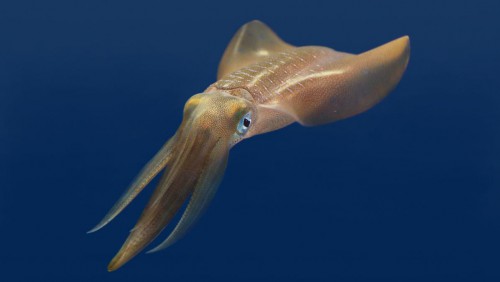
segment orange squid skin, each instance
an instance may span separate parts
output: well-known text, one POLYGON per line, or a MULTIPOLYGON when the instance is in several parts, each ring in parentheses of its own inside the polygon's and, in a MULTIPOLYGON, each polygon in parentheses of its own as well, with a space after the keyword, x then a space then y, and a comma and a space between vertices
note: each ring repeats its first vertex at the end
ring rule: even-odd
POLYGON ((230 42, 220 62, 216 81, 202 93, 192 96, 186 103, 182 122, 176 133, 143 169, 127 190, 98 225, 88 232, 97 231, 111 221, 135 198, 160 171, 165 171, 140 218, 123 245, 107 267, 110 272, 116 270, 135 256, 154 240, 169 223, 189 197, 189 203, 180 220, 167 239, 149 252, 154 252, 170 246, 183 236, 195 223, 211 201, 224 174, 230 149, 243 139, 279 129, 296 122, 306 126, 314 126, 329 123, 356 115, 369 109, 383 99, 399 82, 408 64, 410 53, 409 37, 405 36, 358 55, 341 52, 325 47, 317 46, 296 47, 282 41, 271 29, 261 22, 254 20, 241 27, 230 42))

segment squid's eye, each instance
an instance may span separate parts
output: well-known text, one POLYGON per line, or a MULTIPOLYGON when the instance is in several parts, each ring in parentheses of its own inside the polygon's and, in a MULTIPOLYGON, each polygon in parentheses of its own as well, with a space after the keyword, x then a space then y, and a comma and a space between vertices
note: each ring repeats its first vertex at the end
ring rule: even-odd
POLYGON ((243 116, 239 122, 237 126, 237 130, 240 135, 241 135, 245 134, 248 130, 250 126, 251 122, 251 112, 249 112, 243 116))

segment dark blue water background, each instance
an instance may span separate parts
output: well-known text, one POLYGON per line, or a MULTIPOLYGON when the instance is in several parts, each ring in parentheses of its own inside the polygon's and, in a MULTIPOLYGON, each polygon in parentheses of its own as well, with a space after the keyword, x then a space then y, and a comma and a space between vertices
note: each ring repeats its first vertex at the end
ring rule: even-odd
POLYGON ((0 6, 0 281, 392 281, 497 280, 500 276, 500 96, 499 86, 500 28, 498 1, 232 1, 223 2, 159 1, 1 1, 0 6), (227 43, 238 27, 251 19, 260 19, 272 27, 282 38, 295 45, 322 45, 357 54, 406 34, 411 36, 412 52, 409 67, 397 89, 377 107, 357 117, 320 127, 307 128, 296 125, 242 142, 232 150, 226 176, 208 212, 188 236, 166 251, 151 255, 141 254, 117 272, 106 273, 106 264, 121 245, 149 197, 153 186, 138 198, 124 213, 102 231, 88 236, 85 232, 99 221, 143 165, 175 131, 180 122, 183 103, 214 81, 218 62, 227 43))

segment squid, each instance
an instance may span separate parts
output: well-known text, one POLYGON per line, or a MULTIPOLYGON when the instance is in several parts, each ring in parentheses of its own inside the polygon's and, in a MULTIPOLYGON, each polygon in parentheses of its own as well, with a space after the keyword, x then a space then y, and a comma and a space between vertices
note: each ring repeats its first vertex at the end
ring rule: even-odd
POLYGON ((296 122, 304 126, 318 126, 353 116, 368 110, 384 98, 399 82, 408 64, 410 52, 409 36, 404 36, 363 53, 355 55, 319 46, 296 47, 283 41, 266 25, 259 21, 251 21, 241 27, 233 37, 223 55, 218 68, 217 80, 204 91, 191 97, 184 106, 182 123, 174 135, 145 166, 126 191, 105 216, 89 233, 99 230, 116 217, 160 172, 164 171, 148 203, 138 221, 121 248, 108 265, 108 271, 115 271, 133 258, 155 239, 179 211, 185 202, 189 201, 178 223, 163 242, 147 253, 155 252, 169 247, 185 235, 207 208, 220 184, 227 164, 230 149, 244 139, 283 128, 296 122))

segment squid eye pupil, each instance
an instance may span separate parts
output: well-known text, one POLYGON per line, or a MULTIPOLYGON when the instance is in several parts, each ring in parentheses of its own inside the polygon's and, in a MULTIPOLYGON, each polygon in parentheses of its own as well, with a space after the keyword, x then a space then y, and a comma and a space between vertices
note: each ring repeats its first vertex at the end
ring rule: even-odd
POLYGON ((251 112, 248 112, 247 114, 242 117, 239 121, 236 129, 237 129, 238 134, 242 135, 246 133, 248 130, 251 123, 251 112))

